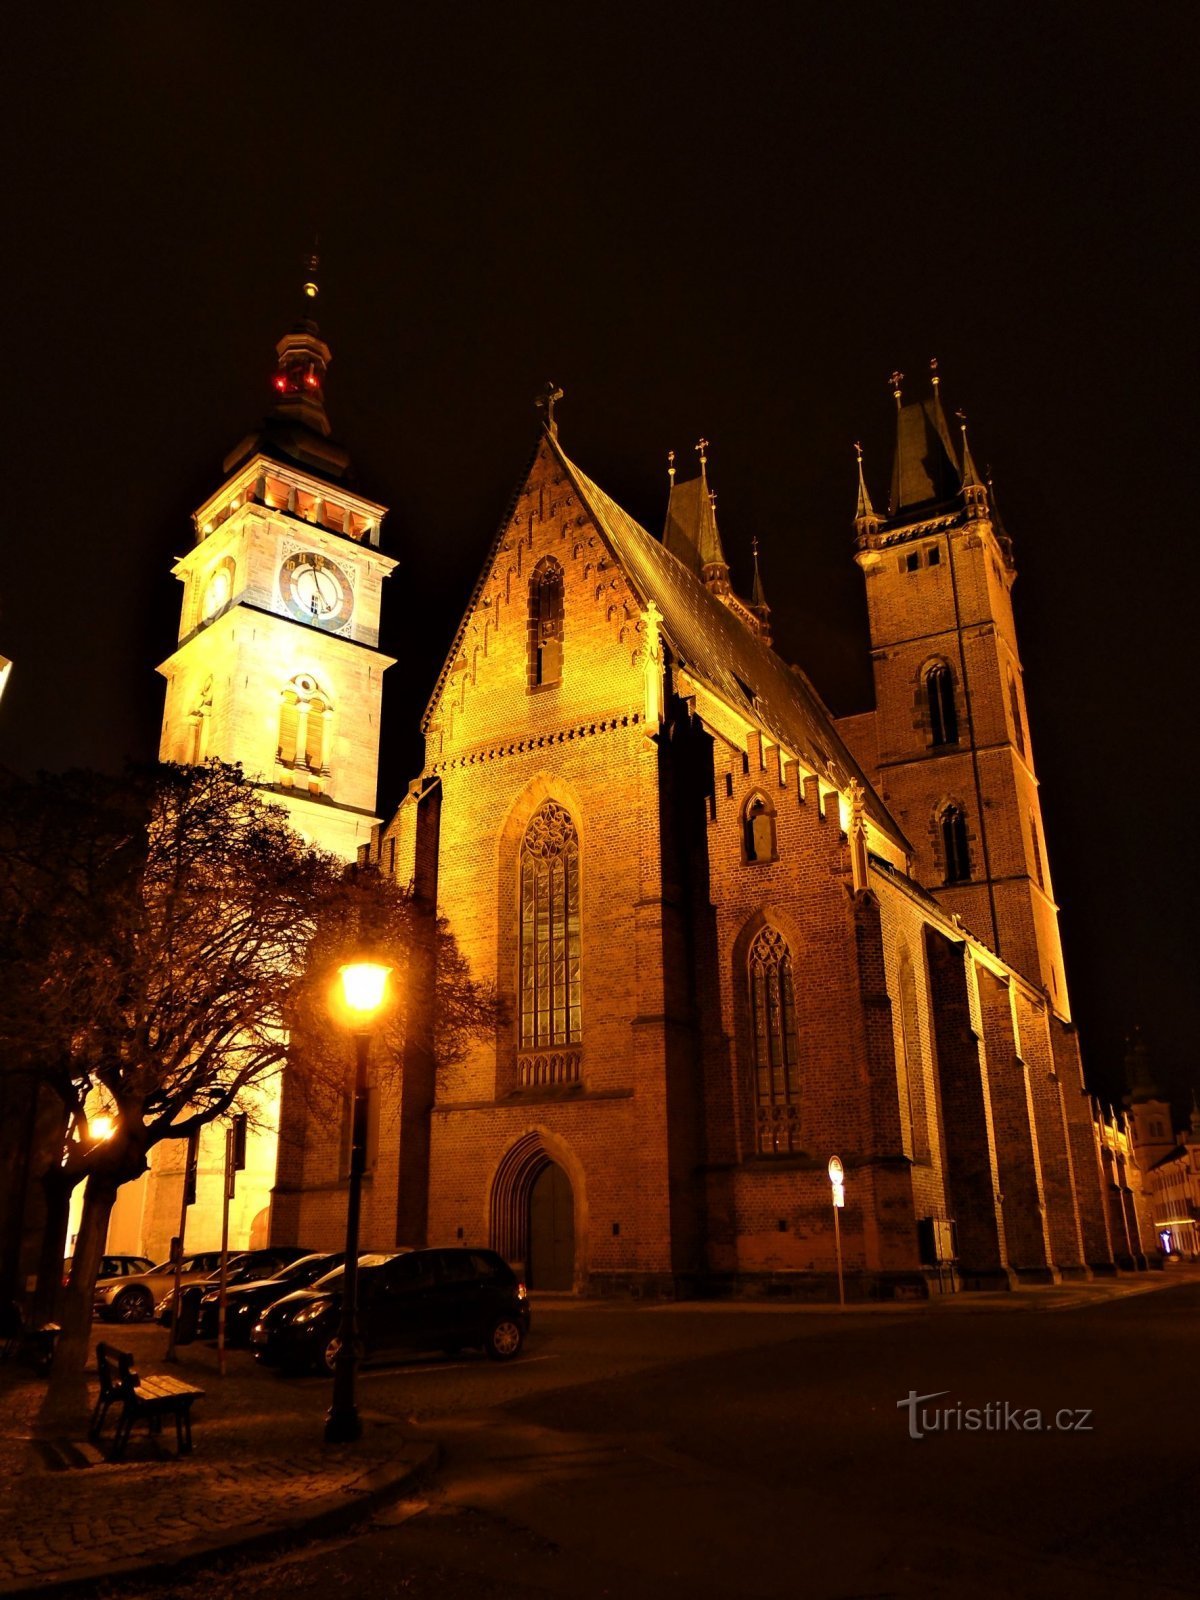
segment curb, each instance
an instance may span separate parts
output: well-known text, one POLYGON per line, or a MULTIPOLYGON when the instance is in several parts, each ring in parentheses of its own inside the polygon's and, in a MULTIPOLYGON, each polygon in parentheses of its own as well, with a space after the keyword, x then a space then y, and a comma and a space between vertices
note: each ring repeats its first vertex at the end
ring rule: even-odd
POLYGON ((216 1538, 200 1537, 165 1546, 142 1559, 77 1568, 14 1584, 0 1581, 0 1595, 9 1600, 30 1596, 94 1595, 99 1587, 133 1581, 148 1583, 181 1575, 182 1571, 201 1567, 221 1557, 264 1553, 309 1538, 325 1537, 343 1531, 381 1505, 399 1497, 429 1475, 440 1462, 440 1449, 435 1443, 415 1446, 415 1458, 385 1463, 358 1480, 351 1490, 328 1495, 265 1527, 259 1523, 235 1525, 216 1538))

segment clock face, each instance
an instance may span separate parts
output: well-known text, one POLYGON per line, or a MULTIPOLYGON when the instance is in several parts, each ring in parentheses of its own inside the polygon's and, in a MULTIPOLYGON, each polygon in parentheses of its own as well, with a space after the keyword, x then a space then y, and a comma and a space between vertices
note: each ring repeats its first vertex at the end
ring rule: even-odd
POLYGON ((349 620, 353 609, 353 589, 345 572, 327 556, 314 551, 297 551, 285 559, 280 570, 280 587, 283 598, 291 614, 299 620, 330 628, 339 628, 349 620))
POLYGON ((224 561, 216 567, 209 577, 203 593, 203 614, 206 621, 213 618, 229 600, 233 585, 233 572, 229 561, 224 561))

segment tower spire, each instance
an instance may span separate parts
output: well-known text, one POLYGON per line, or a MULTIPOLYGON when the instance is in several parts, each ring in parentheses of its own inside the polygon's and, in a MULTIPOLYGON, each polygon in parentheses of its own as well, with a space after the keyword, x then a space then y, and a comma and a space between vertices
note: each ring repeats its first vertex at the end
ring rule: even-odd
POLYGON ((771 645, 770 618, 770 607, 766 600, 765 591, 761 577, 759 562, 759 541, 756 534, 751 541, 753 561, 753 578, 750 608, 759 620, 759 636, 765 644, 771 645))
POLYGON ((857 532, 861 538, 878 531, 881 521, 873 506, 865 480, 863 460, 863 449, 860 441, 855 441, 854 446, 857 466, 858 486, 856 509, 854 521, 857 532))
POLYGON ((969 516, 977 518, 987 515, 988 507, 987 489, 982 480, 975 465, 968 440, 966 413, 960 408, 956 413, 961 433, 961 471, 963 494, 969 516))
POLYGON ((315 316, 315 304, 319 294, 319 256, 315 249, 303 257, 302 314, 276 346, 277 361, 272 386, 275 397, 270 416, 297 423, 325 437, 329 436, 331 428, 324 406, 324 383, 331 356, 330 347, 322 340, 315 316))

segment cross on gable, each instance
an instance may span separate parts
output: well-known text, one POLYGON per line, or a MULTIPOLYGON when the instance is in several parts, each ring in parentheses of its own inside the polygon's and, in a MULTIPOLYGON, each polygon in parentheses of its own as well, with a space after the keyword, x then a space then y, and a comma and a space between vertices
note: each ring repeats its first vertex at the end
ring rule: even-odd
POLYGON ((545 424, 552 437, 557 437, 557 425, 554 413, 555 403, 563 398, 563 390, 555 385, 552 381, 548 381, 544 392, 536 398, 537 408, 545 412, 545 424))

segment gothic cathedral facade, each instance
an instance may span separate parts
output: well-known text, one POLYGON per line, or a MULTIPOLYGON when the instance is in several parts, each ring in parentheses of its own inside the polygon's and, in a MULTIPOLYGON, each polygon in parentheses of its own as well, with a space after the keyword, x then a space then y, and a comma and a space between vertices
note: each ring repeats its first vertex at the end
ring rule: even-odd
MULTIPOLYGON (((771 648, 770 610, 757 571, 749 600, 733 591, 701 444, 697 474, 672 484, 663 536, 649 534, 565 453, 549 402, 535 455, 492 545, 425 712, 426 763, 397 812, 359 852, 444 914, 474 972, 497 985, 507 1018, 463 1063, 439 1071, 434 1051, 412 1053, 401 1081, 379 1079, 362 1236, 373 1249, 460 1242, 499 1248, 538 1289, 830 1294, 836 1266, 829 1158, 846 1172, 840 1232, 850 1294, 887 1296, 1107 1272, 1141 1254, 1131 1199, 1106 1181, 1067 996, 1012 609, 1013 550, 965 439, 951 437, 935 377, 930 396, 907 403, 896 380, 897 449, 887 514, 877 513, 860 470, 855 552, 867 586, 877 709, 836 720, 806 676, 771 648)), ((345 1140, 287 1103, 271 1223, 277 1239, 336 1248, 345 1215, 345 1140)), ((324 551, 311 519, 251 512, 271 528, 277 589, 236 626, 294 627, 329 653, 296 666, 316 683, 345 650, 376 643, 288 621, 286 540, 324 551)), ((165 737, 186 739, 206 664, 199 653, 165 737)), ((337 529, 336 553, 365 563, 355 597, 386 570, 369 536, 348 552, 337 529)), ((214 543, 188 572, 199 605, 227 553, 214 543)), ((343 724, 342 738, 372 742, 378 723, 343 724)), ((248 518, 238 507, 228 524, 231 559, 248 518)), ((296 678, 278 673, 264 692, 286 699, 296 678)), ((284 784, 291 744, 281 733, 275 778, 284 784)), ((257 462, 257 506, 274 467, 257 462)))

